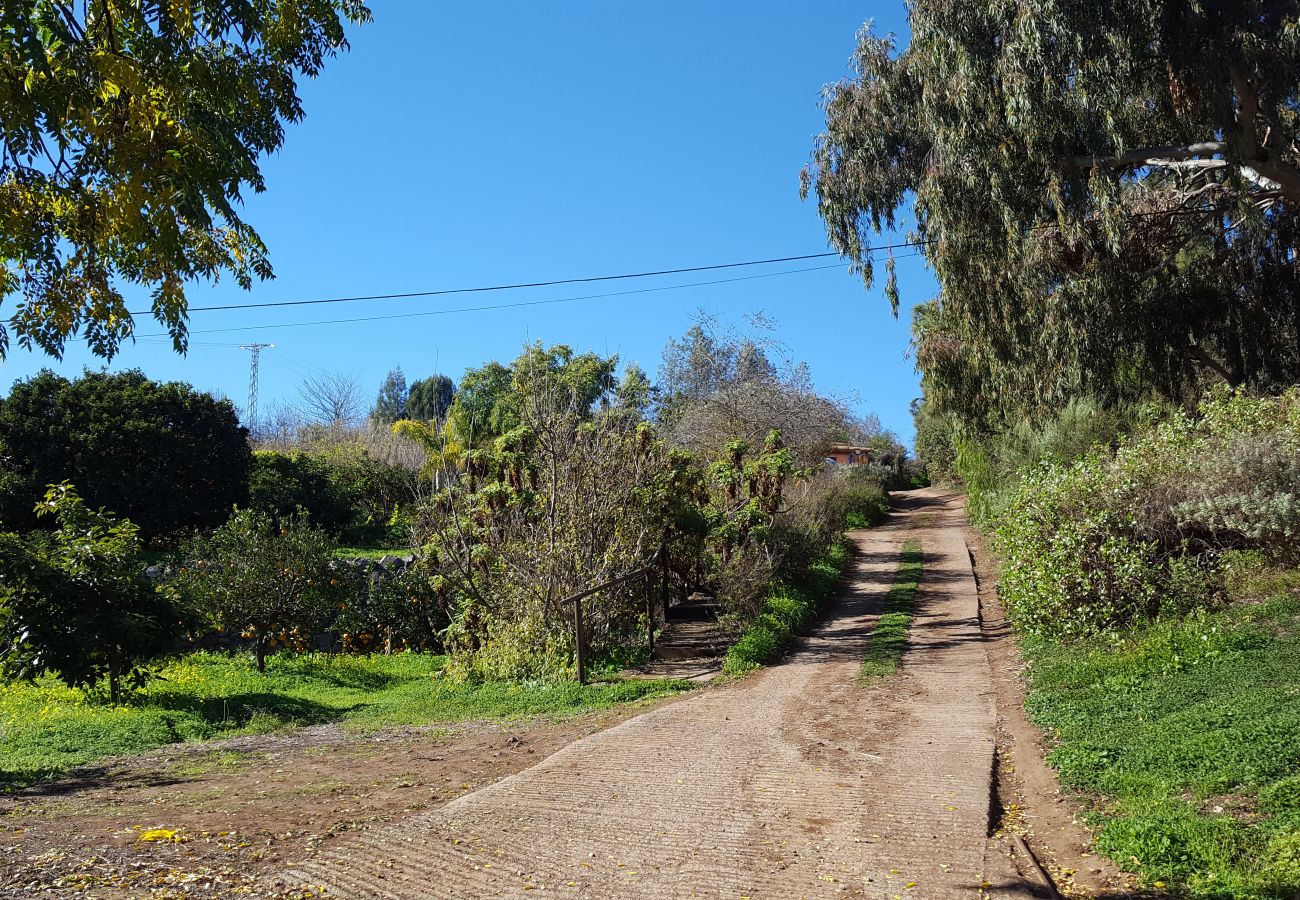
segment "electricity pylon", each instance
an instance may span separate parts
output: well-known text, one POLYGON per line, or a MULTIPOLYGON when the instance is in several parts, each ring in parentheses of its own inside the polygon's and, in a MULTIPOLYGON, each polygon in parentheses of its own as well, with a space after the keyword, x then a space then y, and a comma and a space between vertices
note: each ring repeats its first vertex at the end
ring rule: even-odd
POLYGON ((257 415, 259 371, 260 354, 263 349, 273 349, 275 345, 268 343, 250 343, 252 344, 241 345, 239 349, 251 351, 251 362, 248 407, 248 423, 250 431, 256 429, 257 415))

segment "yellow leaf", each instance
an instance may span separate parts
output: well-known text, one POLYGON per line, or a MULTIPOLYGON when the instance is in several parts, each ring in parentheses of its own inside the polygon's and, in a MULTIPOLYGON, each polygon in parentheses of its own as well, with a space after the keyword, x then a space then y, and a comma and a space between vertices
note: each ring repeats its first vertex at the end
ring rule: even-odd
POLYGON ((159 828, 142 831, 137 839, 142 842, 162 842, 181 843, 187 840, 184 836, 179 834, 176 830, 159 828))

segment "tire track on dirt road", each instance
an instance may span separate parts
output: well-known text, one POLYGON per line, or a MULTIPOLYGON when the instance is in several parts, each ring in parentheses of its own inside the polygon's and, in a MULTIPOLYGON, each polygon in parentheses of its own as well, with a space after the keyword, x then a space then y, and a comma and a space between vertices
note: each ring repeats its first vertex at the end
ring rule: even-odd
POLYGON ((534 767, 426 813, 376 829, 286 871, 286 883, 322 887, 335 897, 408 899, 536 896, 536 892, 607 898, 747 897, 755 899, 834 896, 937 898, 981 896, 988 881, 1012 895, 1020 890, 989 872, 1004 863, 986 851, 994 748, 995 701, 978 619, 978 598, 963 538, 961 498, 927 488, 895 495, 896 508, 884 526, 854 535, 858 550, 822 625, 784 663, 734 683, 658 708, 567 746, 534 767), (922 542, 925 566, 907 652, 899 673, 867 687, 858 683, 859 665, 871 628, 896 572, 901 544, 909 538, 922 542))

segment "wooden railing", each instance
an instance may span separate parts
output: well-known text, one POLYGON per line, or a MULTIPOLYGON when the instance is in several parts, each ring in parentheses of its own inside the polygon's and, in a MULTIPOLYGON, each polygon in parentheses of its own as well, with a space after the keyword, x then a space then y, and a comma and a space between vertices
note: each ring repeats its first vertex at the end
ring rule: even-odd
MULTIPOLYGON (((582 611, 582 601, 603 591, 624 585, 641 578, 651 581, 657 569, 661 575, 658 580, 660 605, 666 611, 668 603, 668 568, 666 554, 661 550, 654 555, 648 564, 640 568, 582 591, 567 598, 561 603, 572 603, 575 635, 577 674, 580 684, 587 684, 586 669, 588 651, 582 611)), ((653 653, 655 626, 655 593, 647 583, 646 597, 647 641, 649 650, 653 653)))

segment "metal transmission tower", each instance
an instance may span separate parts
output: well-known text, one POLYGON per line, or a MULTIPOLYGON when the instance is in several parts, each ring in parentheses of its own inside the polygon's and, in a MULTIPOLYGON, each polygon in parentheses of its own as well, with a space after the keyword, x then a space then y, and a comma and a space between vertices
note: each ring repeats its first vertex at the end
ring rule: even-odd
POLYGON ((239 346, 241 350, 249 350, 251 354, 250 378, 248 408, 248 422, 250 431, 255 430, 257 421, 258 387, 260 354, 263 349, 274 349, 275 344, 265 343, 253 343, 239 346))

